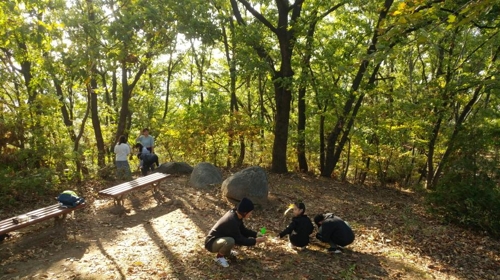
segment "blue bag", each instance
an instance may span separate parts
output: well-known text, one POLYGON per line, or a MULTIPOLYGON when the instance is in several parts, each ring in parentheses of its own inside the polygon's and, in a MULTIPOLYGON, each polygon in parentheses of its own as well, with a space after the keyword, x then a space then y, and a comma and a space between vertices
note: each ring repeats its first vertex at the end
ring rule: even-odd
POLYGON ((75 192, 70 190, 67 190, 63 192, 57 197, 57 199, 62 207, 65 207, 70 208, 75 207, 85 202, 85 199, 78 196, 75 192))

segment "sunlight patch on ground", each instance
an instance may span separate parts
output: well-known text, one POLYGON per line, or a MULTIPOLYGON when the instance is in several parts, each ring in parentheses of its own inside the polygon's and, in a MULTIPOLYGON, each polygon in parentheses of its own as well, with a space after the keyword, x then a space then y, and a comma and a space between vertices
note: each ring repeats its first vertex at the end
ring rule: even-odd
MULTIPOLYGON (((117 236, 112 240, 103 239, 91 240, 90 246, 81 259, 68 258, 54 263, 42 270, 38 270, 35 274, 41 277, 58 278, 50 271, 63 271, 73 272, 75 276, 95 276, 99 279, 113 279, 117 278, 137 279, 149 275, 154 278, 161 278, 171 274, 175 274, 184 268, 183 261, 199 250, 200 240, 203 240, 205 235, 193 221, 179 209, 167 214, 145 221, 135 226, 129 227, 118 226, 117 236)), ((103 235, 107 233, 103 227, 103 235)), ((116 230, 110 226, 110 231, 116 230)))

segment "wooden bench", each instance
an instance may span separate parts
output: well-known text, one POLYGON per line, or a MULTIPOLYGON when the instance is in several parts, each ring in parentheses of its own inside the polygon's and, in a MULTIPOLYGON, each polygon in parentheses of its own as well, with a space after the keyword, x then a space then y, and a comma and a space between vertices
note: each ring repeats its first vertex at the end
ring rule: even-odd
POLYGON ((54 205, 49 206, 32 211, 25 214, 16 216, 11 218, 0 221, 0 236, 4 235, 10 232, 53 218, 55 219, 55 225, 60 225, 66 216, 73 211, 86 207, 86 204, 84 203, 72 208, 62 208, 59 203, 54 205))
POLYGON ((158 189, 159 183, 171 175, 170 174, 158 173, 151 174, 134 180, 117 185, 116 186, 99 191, 99 195, 104 196, 108 196, 113 197, 115 205, 123 205, 124 196, 130 192, 141 189, 151 186, 153 187, 153 195, 158 194, 158 189))

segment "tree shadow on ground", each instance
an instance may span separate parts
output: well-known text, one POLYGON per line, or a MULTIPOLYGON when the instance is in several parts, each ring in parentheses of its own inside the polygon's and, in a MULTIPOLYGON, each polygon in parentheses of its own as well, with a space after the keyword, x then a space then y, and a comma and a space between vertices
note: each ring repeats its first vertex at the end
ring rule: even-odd
POLYGON ((119 272, 120 278, 121 279, 126 279, 126 277, 123 271, 118 263, 114 257, 110 255, 104 247, 100 239, 97 239, 96 244, 103 256, 104 255, 112 264, 114 269, 119 272))
POLYGON ((37 226, 32 226, 16 232, 15 237, 0 244, 0 270, 4 275, 0 279, 11 279, 17 277, 22 277, 36 274, 40 267, 47 266, 47 263, 56 262, 66 259, 78 259, 82 257, 89 246, 89 242, 80 238, 84 227, 76 220, 70 219, 66 219, 62 226, 52 226, 50 220, 41 223, 37 226), (20 261, 21 263, 30 262, 30 267, 19 266, 20 261), (66 249, 73 248, 70 250, 66 249))

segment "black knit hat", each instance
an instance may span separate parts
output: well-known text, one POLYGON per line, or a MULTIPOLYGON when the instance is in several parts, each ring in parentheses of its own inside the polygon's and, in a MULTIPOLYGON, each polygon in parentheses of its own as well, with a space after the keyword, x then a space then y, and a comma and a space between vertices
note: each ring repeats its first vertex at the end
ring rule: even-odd
POLYGON ((237 207, 237 211, 241 213, 247 213, 253 210, 254 209, 254 205, 252 201, 251 200, 247 198, 243 198, 240 202, 237 207))

